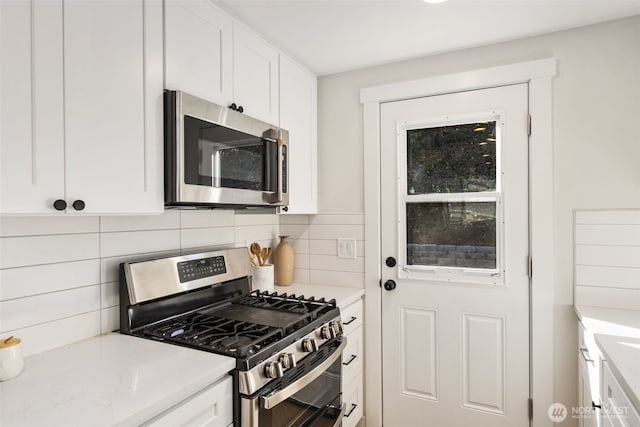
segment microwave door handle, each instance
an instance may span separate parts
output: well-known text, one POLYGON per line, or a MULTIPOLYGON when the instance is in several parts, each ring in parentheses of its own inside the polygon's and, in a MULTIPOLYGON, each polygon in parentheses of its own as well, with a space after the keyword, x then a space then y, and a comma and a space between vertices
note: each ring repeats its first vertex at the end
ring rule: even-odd
POLYGON ((262 404, 265 409, 272 409, 277 405, 290 397, 315 380, 329 368, 341 355, 346 345, 346 341, 342 341, 341 343, 329 358, 328 358, 306 375, 296 381, 283 389, 272 393, 266 396, 261 397, 262 404))
POLYGON ((278 138, 277 143, 277 186, 277 190, 276 197, 273 203, 278 203, 282 202, 283 198, 283 142, 281 138, 278 138))
POLYGON ((277 188, 275 192, 263 192, 263 200, 267 203, 272 204, 281 203, 283 199, 284 190, 283 186, 284 182, 283 175, 283 148, 282 139, 278 138, 277 140, 266 140, 269 142, 277 144, 277 152, 276 156, 277 166, 277 178, 276 180, 277 188))

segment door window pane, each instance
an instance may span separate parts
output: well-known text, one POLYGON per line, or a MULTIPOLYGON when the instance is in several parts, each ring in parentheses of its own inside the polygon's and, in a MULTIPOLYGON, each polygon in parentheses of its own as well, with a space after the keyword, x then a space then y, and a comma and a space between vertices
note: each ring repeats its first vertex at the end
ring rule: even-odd
POLYGON ((496 121, 407 130, 407 195, 437 193, 458 193, 488 191, 496 191, 496 121))
POLYGON ((407 264, 412 265, 469 268, 496 269, 496 202, 430 202, 426 203, 406 203, 407 245, 407 264))

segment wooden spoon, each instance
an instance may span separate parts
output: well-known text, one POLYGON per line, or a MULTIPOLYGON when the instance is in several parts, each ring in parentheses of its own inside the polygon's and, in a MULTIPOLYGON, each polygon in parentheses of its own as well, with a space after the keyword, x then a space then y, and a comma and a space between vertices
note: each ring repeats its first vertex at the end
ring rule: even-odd
POLYGON ((268 260, 269 254, 269 248, 262 248, 261 253, 261 266, 264 266, 268 260))
POLYGON ((257 255, 255 256, 259 259, 257 260, 260 261, 261 248, 259 244, 255 242, 250 245, 250 250, 252 254, 257 255))

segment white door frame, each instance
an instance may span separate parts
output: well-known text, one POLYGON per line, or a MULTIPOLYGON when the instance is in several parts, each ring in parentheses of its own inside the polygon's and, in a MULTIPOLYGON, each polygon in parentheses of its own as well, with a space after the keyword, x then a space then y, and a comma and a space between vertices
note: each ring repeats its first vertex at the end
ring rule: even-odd
POLYGON ((557 67, 555 57, 539 60, 360 89, 360 101, 363 105, 364 157, 365 262, 365 355, 365 418, 368 426, 382 426, 382 294, 380 283, 383 254, 381 254, 380 175, 380 104, 386 102, 522 83, 529 83, 529 112, 532 117, 532 130, 529 143, 530 252, 534 261, 530 292, 530 348, 531 354, 530 393, 533 399, 533 427, 553 426, 546 409, 554 402, 553 373, 553 289, 554 285, 553 200, 552 99, 552 83, 557 67))

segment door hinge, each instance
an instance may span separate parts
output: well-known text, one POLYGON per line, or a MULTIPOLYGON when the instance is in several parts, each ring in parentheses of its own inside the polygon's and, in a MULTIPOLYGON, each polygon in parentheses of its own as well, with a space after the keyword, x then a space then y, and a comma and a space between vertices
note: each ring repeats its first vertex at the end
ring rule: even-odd
POLYGON ((530 114, 528 114, 527 117, 527 135, 530 136, 531 136, 532 132, 532 118, 530 114))
POLYGON ((527 255, 527 276, 530 278, 532 278, 533 270, 533 264, 532 257, 531 255, 527 255))
POLYGON ((532 420, 533 418, 533 400, 534 399, 530 398, 528 400, 528 416, 529 420, 532 420))

